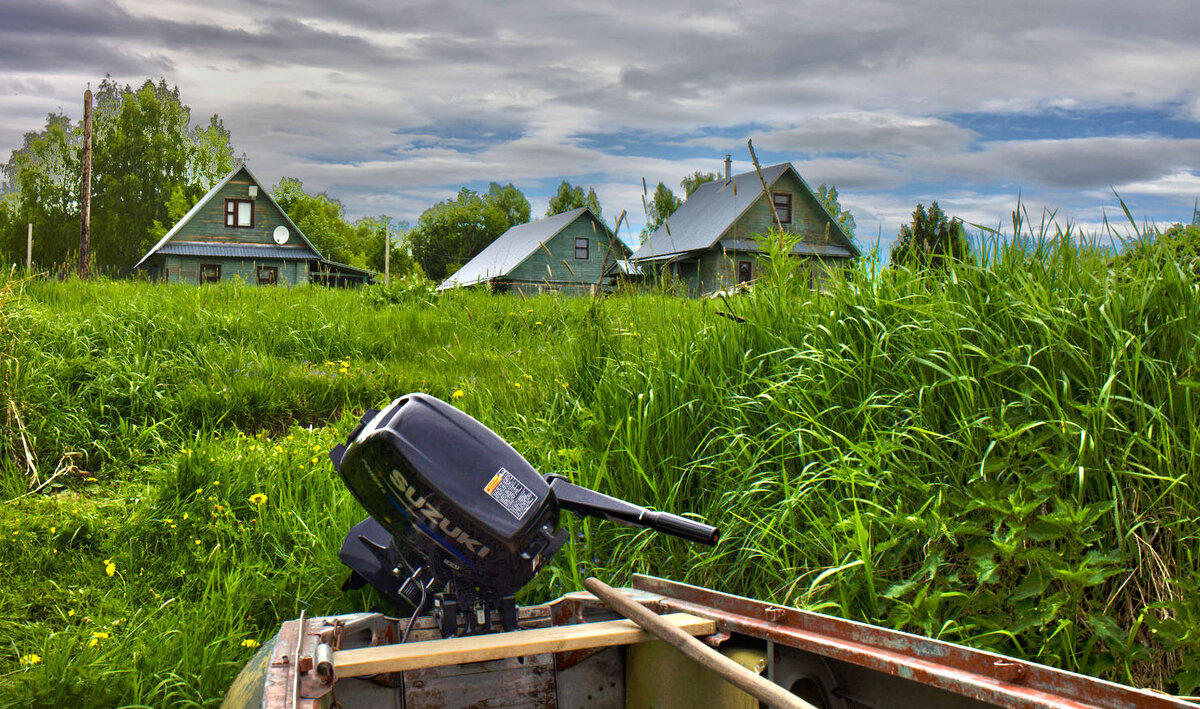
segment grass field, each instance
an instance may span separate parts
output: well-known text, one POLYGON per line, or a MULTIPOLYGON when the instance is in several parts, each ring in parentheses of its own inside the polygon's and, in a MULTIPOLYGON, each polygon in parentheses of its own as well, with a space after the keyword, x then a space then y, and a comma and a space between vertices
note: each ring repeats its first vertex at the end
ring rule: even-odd
POLYGON ((986 261, 936 276, 891 270, 854 276, 825 293, 809 293, 783 259, 752 294, 702 303, 658 294, 622 295, 600 300, 451 294, 434 299, 375 287, 365 291, 26 281, 0 282, 0 706, 214 706, 240 666, 284 618, 365 609, 378 603, 368 592, 342 593, 336 550, 346 529, 365 514, 344 488, 324 455, 368 409, 415 390, 448 399, 494 428, 538 468, 661 510, 697 513, 724 530, 714 551, 612 525, 570 520, 573 542, 525 594, 533 602, 578 588, 584 573, 622 584, 637 570, 969 644, 1129 683, 1187 695, 1200 683, 1197 517, 1200 438, 1200 293, 1190 267, 1173 252, 1112 267, 1106 255, 1066 240, 1050 240, 1028 249, 997 248, 986 261))

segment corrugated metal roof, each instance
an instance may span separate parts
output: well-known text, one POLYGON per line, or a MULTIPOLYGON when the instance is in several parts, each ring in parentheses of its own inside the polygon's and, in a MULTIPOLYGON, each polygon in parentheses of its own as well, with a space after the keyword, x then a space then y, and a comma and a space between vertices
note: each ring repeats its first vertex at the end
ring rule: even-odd
POLYGON ((612 234, 611 230, 585 207, 510 228, 441 284, 439 290, 473 285, 506 275, 526 260, 540 247, 585 213, 603 227, 607 235, 613 243, 621 243, 612 234))
POLYGON ((259 196, 265 198, 279 213, 292 232, 320 258, 320 253, 271 196, 269 192, 244 163, 236 166, 189 210, 133 267, 138 268, 152 255, 158 252, 235 176, 240 171, 244 170, 252 182, 259 187, 259 196))
MULTIPOLYGON (((713 247, 722 234, 757 201, 763 196, 762 186, 756 172, 747 172, 732 177, 728 183, 719 178, 701 185, 636 251, 631 258, 635 260, 659 260, 670 256, 713 247)), ((786 171, 791 171, 805 188, 811 193, 811 189, 789 162, 762 168, 763 179, 770 188, 786 171)), ((848 253, 858 254, 850 239, 833 222, 833 229, 849 246, 848 253)))
POLYGON ((247 260, 315 260, 321 258, 313 250, 303 247, 297 247, 245 245, 230 245, 196 242, 170 242, 161 247, 156 253, 189 256, 210 256, 236 258, 247 260))

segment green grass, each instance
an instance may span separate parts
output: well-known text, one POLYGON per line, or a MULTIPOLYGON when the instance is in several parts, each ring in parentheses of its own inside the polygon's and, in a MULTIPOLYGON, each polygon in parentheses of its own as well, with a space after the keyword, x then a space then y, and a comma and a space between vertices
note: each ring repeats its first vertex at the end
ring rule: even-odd
POLYGON ((287 617, 365 609, 378 602, 368 593, 343 594, 336 550, 347 527, 363 516, 324 457, 364 410, 416 389, 451 400, 501 433, 543 473, 557 472, 614 495, 677 513, 694 512, 723 527, 724 540, 713 550, 609 524, 569 520, 573 541, 525 595, 532 602, 578 588, 585 573, 623 584, 631 572, 647 572, 977 646, 1142 686, 1190 694, 1200 681, 1197 578, 1200 287, 1172 255, 1115 264, 1101 251, 1042 233, 1028 249, 992 243, 984 262, 937 275, 888 270, 874 277, 859 273, 825 293, 810 293, 783 259, 752 294, 701 303, 650 294, 594 300, 396 293, 10 280, 0 285, 0 405, 0 706, 212 706, 253 650, 242 642, 266 640, 287 617))

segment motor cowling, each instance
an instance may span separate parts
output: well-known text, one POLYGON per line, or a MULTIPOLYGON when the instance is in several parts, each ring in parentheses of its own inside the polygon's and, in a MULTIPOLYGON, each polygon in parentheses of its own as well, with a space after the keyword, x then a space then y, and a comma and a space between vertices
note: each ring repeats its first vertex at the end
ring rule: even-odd
POLYGON ((436 580, 472 588, 486 596, 509 596, 524 586, 566 541, 566 532, 558 529, 560 506, 547 481, 515 450, 483 424, 446 403, 425 394, 408 394, 397 399, 381 411, 369 411, 344 445, 331 450, 331 459, 354 497, 391 536, 405 558, 404 547, 412 548, 436 580))

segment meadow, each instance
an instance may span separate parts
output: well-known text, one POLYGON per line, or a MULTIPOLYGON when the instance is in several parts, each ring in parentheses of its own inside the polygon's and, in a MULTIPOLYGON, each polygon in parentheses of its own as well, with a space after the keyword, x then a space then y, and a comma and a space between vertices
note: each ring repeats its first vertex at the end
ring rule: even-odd
POLYGON ((942 273, 856 272, 822 292, 811 292, 792 261, 779 257, 752 293, 696 302, 661 293, 624 293, 600 299, 428 293, 399 286, 351 291, 35 280, 8 276, 0 291, 0 706, 215 706, 236 672, 284 618, 378 608, 371 591, 341 592, 345 572, 335 555, 346 529, 364 516, 325 457, 365 410, 414 390, 445 398, 494 428, 537 468, 657 509, 699 515, 724 530, 715 550, 610 524, 568 519, 573 540, 524 595, 532 603, 578 588, 587 573, 619 585, 633 572, 649 573, 976 646, 1144 687, 1191 695, 1200 682, 1200 598, 1197 537, 1200 448, 1200 289, 1191 257, 1166 247, 1124 262, 1071 238, 1046 238, 1020 248, 997 245, 980 260, 942 273))

